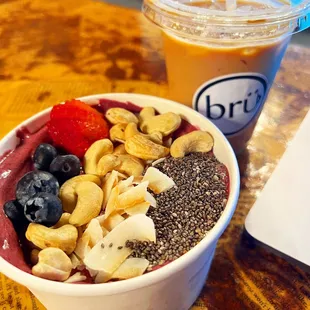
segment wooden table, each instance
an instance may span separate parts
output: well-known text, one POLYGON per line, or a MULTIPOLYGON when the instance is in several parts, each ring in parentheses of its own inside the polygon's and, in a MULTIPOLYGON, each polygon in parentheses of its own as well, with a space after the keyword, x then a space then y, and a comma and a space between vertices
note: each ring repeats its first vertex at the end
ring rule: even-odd
MULTIPOLYGON (((164 61, 162 53, 159 31, 149 24, 139 12, 89 0, 64 0, 60 1, 24 0, 1 0, 0 8, 0 138, 22 120, 43 109, 66 99, 95 93, 116 92, 132 92, 150 94, 165 97, 167 93, 167 86, 164 61)), ((233 219, 220 241, 208 280, 193 309, 266 309, 310 309, 310 276, 295 265, 289 263, 259 246, 244 233, 244 223, 245 217, 266 182, 309 108, 310 88, 310 50, 290 45, 258 125, 245 153, 239 159, 242 175, 242 188, 239 203, 233 219)), ((2 275, 0 279, 0 309, 44 309, 25 288, 7 279, 2 275)))

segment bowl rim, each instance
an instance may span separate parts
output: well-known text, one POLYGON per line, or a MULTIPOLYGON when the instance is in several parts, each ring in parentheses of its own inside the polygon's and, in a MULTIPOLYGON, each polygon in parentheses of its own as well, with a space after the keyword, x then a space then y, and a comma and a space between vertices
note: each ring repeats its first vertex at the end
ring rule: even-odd
MULTIPOLYGON (((238 201, 240 184, 240 177, 238 163, 234 152, 230 144, 226 138, 214 124, 196 111, 180 103, 159 97, 141 94, 123 93, 108 93, 104 94, 97 94, 75 98, 91 104, 100 99, 106 99, 122 101, 129 101, 139 106, 139 104, 134 101, 143 99, 148 100, 157 100, 170 106, 173 111, 175 107, 178 111, 183 111, 185 115, 190 114, 194 114, 200 118, 202 122, 206 123, 215 130, 228 149, 231 163, 231 167, 229 167, 230 179, 230 194, 225 209, 220 218, 215 225, 199 243, 189 251, 177 259, 163 267, 141 276, 123 281, 118 281, 109 283, 95 284, 83 284, 65 283, 48 280, 40 278, 21 270, 0 257, 0 272, 17 282, 29 288, 56 294, 60 295, 75 296, 84 296, 113 295, 138 289, 143 287, 147 287, 162 281, 193 263, 205 250, 218 240, 228 225, 233 215, 238 201)), ((4 138, 0 140, 0 146, 4 145, 11 139, 16 136, 16 131, 22 127, 26 127, 37 119, 48 115, 52 107, 50 107, 25 120, 9 132, 4 138)))

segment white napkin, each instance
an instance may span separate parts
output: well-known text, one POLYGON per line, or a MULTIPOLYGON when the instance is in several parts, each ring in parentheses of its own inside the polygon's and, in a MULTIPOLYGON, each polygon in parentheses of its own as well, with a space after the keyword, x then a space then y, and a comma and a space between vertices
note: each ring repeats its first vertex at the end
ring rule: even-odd
POLYGON ((286 151, 256 202, 250 211, 246 219, 245 226, 250 235, 269 246, 305 264, 310 265, 310 242, 309 238, 310 234, 310 113, 308 113, 293 140, 286 151))

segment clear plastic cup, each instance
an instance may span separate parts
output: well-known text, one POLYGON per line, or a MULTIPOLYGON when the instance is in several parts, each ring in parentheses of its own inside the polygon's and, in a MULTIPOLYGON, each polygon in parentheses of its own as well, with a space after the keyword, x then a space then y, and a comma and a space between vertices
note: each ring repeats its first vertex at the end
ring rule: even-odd
POLYGON ((241 153, 251 136, 285 52, 292 34, 303 30, 310 26, 310 0, 297 0, 293 2, 261 1, 238 1, 236 10, 225 11, 225 2, 216 0, 212 1, 200 0, 144 0, 143 11, 146 17, 162 29, 170 98, 193 108, 205 116, 221 129, 231 143, 236 153, 241 153))

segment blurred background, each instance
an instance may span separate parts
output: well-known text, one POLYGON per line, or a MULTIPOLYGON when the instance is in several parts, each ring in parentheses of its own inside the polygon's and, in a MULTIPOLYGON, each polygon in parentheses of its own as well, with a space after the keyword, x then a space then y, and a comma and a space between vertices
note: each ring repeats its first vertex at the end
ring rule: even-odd
MULTIPOLYGON (((295 34, 293 37, 291 43, 298 44, 310 47, 310 27, 308 30, 301 32, 303 33, 295 34)), ((128 7, 133 8, 140 9, 143 0, 104 0, 107 2, 114 4, 128 7)))

